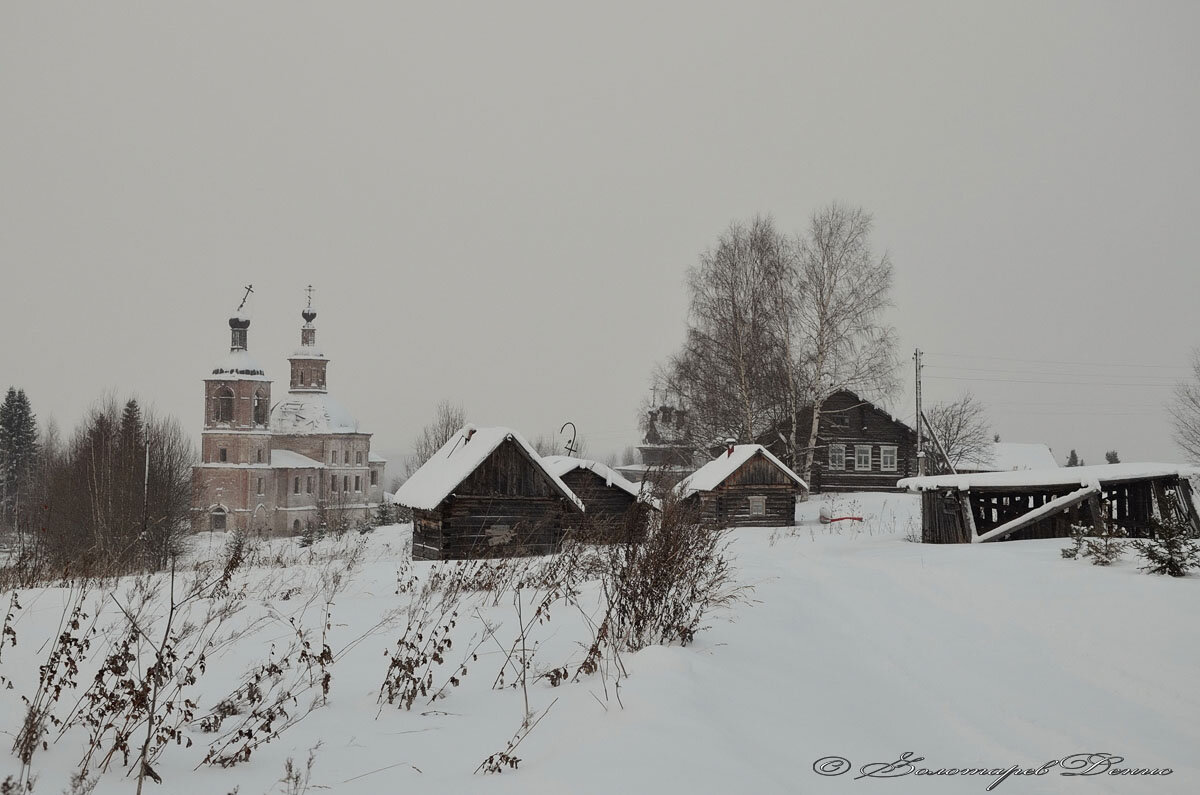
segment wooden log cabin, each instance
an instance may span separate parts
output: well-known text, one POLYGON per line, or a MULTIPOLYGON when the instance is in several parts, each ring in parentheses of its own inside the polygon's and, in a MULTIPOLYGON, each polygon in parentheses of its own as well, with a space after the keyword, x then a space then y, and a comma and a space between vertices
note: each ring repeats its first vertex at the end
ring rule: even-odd
MULTIPOLYGON (((813 492, 895 491, 897 479, 917 475, 916 431, 877 406, 847 390, 841 390, 828 397, 822 404, 810 484, 813 492)), ((812 424, 812 406, 802 409, 799 416, 795 458, 790 454, 791 434, 790 422, 781 423, 759 436, 756 440, 783 460, 802 461, 812 424)))
POLYGON ((442 560, 548 554, 559 551, 565 527, 578 524, 578 516, 585 512, 584 504, 560 478, 548 471, 534 449, 515 431, 500 427, 477 428, 469 424, 449 439, 397 492, 393 501, 413 509, 414 522, 412 555, 415 560, 442 560))
POLYGON ((581 540, 596 543, 644 539, 650 512, 658 509, 657 501, 643 493, 643 487, 633 483, 605 464, 596 461, 568 456, 546 456, 541 460, 549 471, 561 479, 584 504, 586 510, 580 519, 579 536, 581 540))
POLYGON ((1195 470, 1177 465, 1134 463, 1049 469, 934 476, 901 480, 899 485, 922 496, 922 541, 926 543, 976 543, 986 541, 1068 537, 1074 525, 1085 525, 1098 531, 1111 524, 1122 527, 1131 538, 1147 537, 1153 517, 1164 517, 1188 523, 1200 534, 1200 523, 1188 478, 1195 470))
POLYGON ((794 524, 796 500, 808 490, 805 482, 765 447, 758 444, 729 445, 726 449, 717 457, 680 482, 675 489, 676 496, 683 501, 696 501, 702 517, 724 526, 781 526, 794 524))

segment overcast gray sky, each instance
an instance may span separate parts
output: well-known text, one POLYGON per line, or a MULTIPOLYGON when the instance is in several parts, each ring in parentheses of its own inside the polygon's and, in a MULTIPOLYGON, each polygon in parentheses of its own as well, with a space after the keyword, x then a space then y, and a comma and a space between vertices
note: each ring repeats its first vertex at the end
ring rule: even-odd
MULTIPOLYGON (((927 350, 927 401, 974 389, 1006 441, 1047 441, 1062 460, 1072 446, 1093 462, 1114 446, 1125 460, 1177 460, 1162 404, 1200 337, 1196 308, 1200 287, 1199 55, 1200 3, 565 3, 39 3, 0 3, 0 385, 23 385, 39 414, 71 427, 94 396, 108 388, 135 394, 200 431, 202 378, 228 347, 227 317, 247 281, 257 285, 250 346, 283 393, 306 283, 316 284, 321 341, 331 358, 330 391, 355 412, 385 454, 401 454, 442 397, 461 401, 478 423, 509 424, 533 436, 574 420, 595 454, 637 442, 636 413, 652 366, 678 346, 684 326, 684 271, 732 219, 771 212, 784 230, 799 230, 814 209, 834 199, 864 206, 876 215, 876 248, 889 250, 896 268, 895 311, 905 362, 915 345, 927 350)), ((911 418, 911 386, 891 408, 911 418)))

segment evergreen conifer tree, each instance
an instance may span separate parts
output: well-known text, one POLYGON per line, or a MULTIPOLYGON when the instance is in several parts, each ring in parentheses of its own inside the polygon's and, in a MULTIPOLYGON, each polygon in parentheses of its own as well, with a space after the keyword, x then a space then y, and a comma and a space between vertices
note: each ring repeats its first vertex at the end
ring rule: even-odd
POLYGON ((1149 539, 1134 542, 1135 548, 1147 562, 1141 569, 1150 573, 1182 578, 1190 569, 1200 566, 1200 543, 1188 525, 1180 521, 1151 519, 1153 534, 1149 539))

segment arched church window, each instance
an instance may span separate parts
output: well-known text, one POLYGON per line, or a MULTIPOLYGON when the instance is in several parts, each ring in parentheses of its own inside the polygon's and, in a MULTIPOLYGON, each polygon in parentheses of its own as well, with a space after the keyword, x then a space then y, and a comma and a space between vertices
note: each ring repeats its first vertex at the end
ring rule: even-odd
POLYGON ((269 401, 265 390, 261 388, 254 393, 253 410, 254 424, 264 426, 268 424, 269 420, 269 401))
POLYGON ((228 387, 222 387, 216 391, 214 412, 214 420, 217 422, 232 422, 234 413, 234 391, 228 387))

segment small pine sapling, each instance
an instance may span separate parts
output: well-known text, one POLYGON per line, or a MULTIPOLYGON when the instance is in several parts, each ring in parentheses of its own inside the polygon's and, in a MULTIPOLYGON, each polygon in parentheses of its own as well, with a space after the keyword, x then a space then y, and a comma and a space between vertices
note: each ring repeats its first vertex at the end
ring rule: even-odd
POLYGON ((1150 538, 1134 542, 1134 546, 1142 557, 1147 561, 1140 569, 1149 573, 1177 577, 1185 576, 1189 570, 1200 566, 1200 543, 1191 527, 1180 521, 1151 519, 1152 534, 1150 538))

